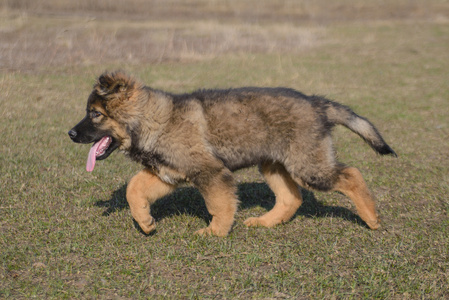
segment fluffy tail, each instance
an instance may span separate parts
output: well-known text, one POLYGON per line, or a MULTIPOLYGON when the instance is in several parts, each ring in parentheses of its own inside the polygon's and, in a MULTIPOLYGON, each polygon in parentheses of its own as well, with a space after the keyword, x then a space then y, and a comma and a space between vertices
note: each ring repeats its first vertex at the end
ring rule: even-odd
POLYGON ((350 108, 331 101, 326 100, 324 107, 326 107, 326 114, 330 122, 342 125, 348 128, 357 134, 378 153, 382 155, 389 155, 398 156, 395 152, 384 140, 373 124, 365 118, 362 117, 353 112, 350 108))

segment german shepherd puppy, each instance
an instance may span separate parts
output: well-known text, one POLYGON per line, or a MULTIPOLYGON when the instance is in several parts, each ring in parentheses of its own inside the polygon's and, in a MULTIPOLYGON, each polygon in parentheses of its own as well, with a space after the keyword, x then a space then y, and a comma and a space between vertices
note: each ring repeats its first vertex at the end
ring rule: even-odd
POLYGON ((248 226, 260 226, 271 227, 290 220, 302 203, 299 187, 320 191, 340 191, 353 201, 360 216, 372 230, 379 228, 380 222, 373 198, 359 170, 336 161, 331 135, 332 128, 337 124, 344 125, 362 138, 379 154, 397 155, 385 142, 373 124, 347 107, 318 96, 307 96, 296 90, 285 88, 262 88, 250 87, 222 90, 200 90, 185 94, 172 94, 151 88, 121 71, 103 74, 98 78, 88 99, 86 116, 68 134, 73 141, 79 143, 94 143, 88 155, 87 171, 93 171, 96 160, 106 159, 114 150, 120 149, 133 160, 142 164, 145 168, 130 180, 126 195, 132 215, 144 232, 148 234, 156 228, 155 222, 150 213, 151 204, 174 190, 179 183, 190 182, 201 192, 212 219, 209 226, 196 232, 205 235, 226 236, 231 229, 238 204, 232 171, 254 165, 258 166, 268 185, 276 195, 276 203, 272 210, 261 216, 247 219, 244 223, 248 226))

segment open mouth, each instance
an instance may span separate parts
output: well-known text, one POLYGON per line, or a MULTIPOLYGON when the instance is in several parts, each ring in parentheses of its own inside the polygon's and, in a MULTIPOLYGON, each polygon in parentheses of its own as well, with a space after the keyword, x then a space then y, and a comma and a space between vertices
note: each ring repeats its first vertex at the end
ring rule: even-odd
POLYGON ((109 156, 109 154, 116 148, 112 147, 110 148, 111 144, 113 141, 112 137, 108 136, 105 136, 101 138, 101 139, 94 143, 89 152, 86 167, 87 172, 92 172, 95 166, 95 163, 97 159, 99 160, 104 159, 109 156))

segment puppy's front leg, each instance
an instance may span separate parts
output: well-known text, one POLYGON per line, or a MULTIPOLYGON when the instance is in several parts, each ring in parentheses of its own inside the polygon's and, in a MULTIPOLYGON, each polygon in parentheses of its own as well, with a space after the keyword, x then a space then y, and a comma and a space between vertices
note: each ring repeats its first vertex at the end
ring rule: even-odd
POLYGON ((133 217, 143 231, 148 234, 156 228, 155 220, 150 213, 150 205, 160 198, 168 194, 174 190, 175 186, 169 184, 162 181, 153 173, 148 169, 143 169, 131 179, 127 187, 126 197, 133 217))
POLYGON ((195 233, 202 235, 207 235, 226 236, 231 229, 234 222, 234 216, 237 210, 238 201, 236 195, 236 189, 232 175, 232 174, 228 169, 224 168, 217 172, 212 172, 208 174, 203 174, 197 178, 195 184, 203 195, 208 211, 212 216, 212 220, 208 227, 199 230, 195 233))

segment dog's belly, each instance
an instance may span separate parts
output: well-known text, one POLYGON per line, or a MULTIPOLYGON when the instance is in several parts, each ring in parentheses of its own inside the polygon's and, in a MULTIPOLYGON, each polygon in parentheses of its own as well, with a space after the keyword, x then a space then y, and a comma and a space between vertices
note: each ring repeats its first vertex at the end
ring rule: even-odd
POLYGON ((226 147, 218 147, 214 149, 214 155, 223 162, 223 163, 229 170, 234 171, 244 168, 259 164, 261 161, 268 160, 272 160, 266 148, 264 151, 259 145, 238 145, 234 146, 230 145, 226 147))

